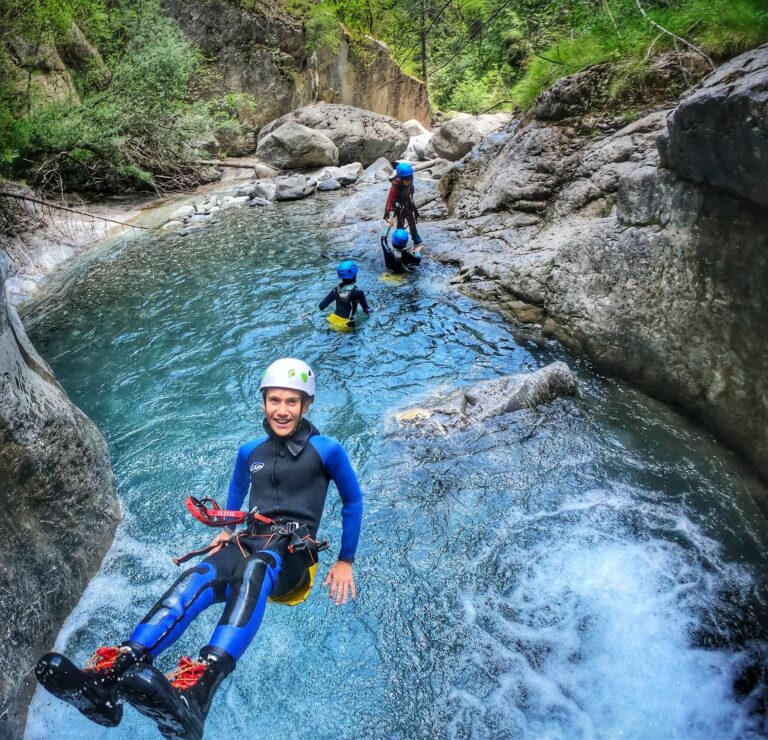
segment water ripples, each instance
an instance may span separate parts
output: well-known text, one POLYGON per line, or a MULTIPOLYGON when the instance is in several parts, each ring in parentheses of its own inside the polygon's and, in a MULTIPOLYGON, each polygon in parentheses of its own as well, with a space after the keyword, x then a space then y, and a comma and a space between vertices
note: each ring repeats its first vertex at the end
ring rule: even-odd
MULTIPOLYGON (((322 738, 733 738, 765 735, 766 523, 753 497, 766 495, 728 454, 668 408, 593 372, 556 345, 518 331, 451 289, 448 270, 430 264, 405 285, 383 284, 375 226, 333 231, 317 226, 325 201, 229 213, 220 225, 189 237, 153 237, 129 243, 85 267, 31 317, 33 339, 73 398, 99 425, 109 442, 125 517, 111 550, 56 643, 81 662, 101 643, 123 639, 176 574, 169 557, 201 545, 208 536, 185 514, 184 495, 223 497, 239 444, 261 433, 258 385, 262 368, 278 355, 300 355, 315 367, 321 388, 311 418, 322 430, 345 441, 366 492, 366 511, 357 574, 360 596, 354 604, 338 610, 317 592, 299 609, 270 608, 259 635, 219 697, 208 724, 210 738, 246 731, 251 737, 322 738), (469 383, 541 366, 564 358, 579 372, 580 396, 534 411, 524 411, 447 436, 426 436, 397 429, 395 411, 469 383), (334 261, 350 255, 360 262, 361 284, 376 311, 354 334, 335 334, 315 307, 334 283, 334 261)), ((119 729, 107 732, 38 693, 32 707, 27 738, 151 738, 152 724, 130 711, 119 729)), ((198 619, 161 666, 205 643, 219 615, 213 610, 198 619)), ((331 491, 323 523, 324 535, 339 543, 340 503, 331 491)), ((427 238, 451 238, 428 225, 427 238)))

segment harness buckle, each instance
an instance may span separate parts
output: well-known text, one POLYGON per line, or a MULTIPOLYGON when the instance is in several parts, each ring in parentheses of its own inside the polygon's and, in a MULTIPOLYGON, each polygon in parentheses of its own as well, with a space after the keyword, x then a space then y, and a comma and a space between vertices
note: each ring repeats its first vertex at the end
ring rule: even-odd
POLYGON ((289 534, 295 531, 301 526, 298 522, 294 521, 285 521, 287 522, 274 523, 271 528, 271 531, 276 533, 283 534, 289 534))

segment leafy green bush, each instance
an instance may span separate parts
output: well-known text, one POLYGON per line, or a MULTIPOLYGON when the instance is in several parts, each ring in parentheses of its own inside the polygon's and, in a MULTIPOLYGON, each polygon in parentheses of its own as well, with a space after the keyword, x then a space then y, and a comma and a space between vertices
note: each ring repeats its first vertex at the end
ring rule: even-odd
POLYGON ((720 58, 750 49, 768 40, 768 8, 762 0, 675 0, 657 6, 647 0, 639 0, 648 17, 643 16, 634 0, 608 0, 591 13, 580 17, 578 25, 549 44, 548 48, 528 57, 523 74, 512 90, 512 98, 524 110, 531 106, 537 95, 559 78, 572 74, 598 62, 610 61, 616 64, 614 81, 609 90, 610 96, 619 101, 633 86, 641 85, 646 74, 651 53, 669 49, 690 50, 688 44, 675 39, 672 34, 699 48, 702 53, 720 58))
MULTIPOLYGON (((108 53, 107 61, 111 74, 107 85, 102 78, 98 84, 86 74, 77 79, 82 103, 62 102, 33 107, 27 115, 7 125, 2 158, 16 174, 25 172, 31 184, 44 188, 121 190, 127 188, 151 188, 163 190, 187 187, 199 183, 200 169, 195 163, 195 143, 227 119, 227 113, 208 104, 190 102, 188 83, 199 62, 199 55, 183 36, 174 22, 162 14, 157 0, 147 0, 138 4, 129 0, 118 0, 108 4, 110 25, 97 13, 90 20, 91 27, 108 53)), ((0 112, 0 127, 4 119, 0 112)))
POLYGON ((340 28, 335 6, 328 0, 285 0, 284 5, 287 11, 302 20, 304 24, 306 51, 310 54, 323 48, 334 54, 339 50, 341 42, 340 28))

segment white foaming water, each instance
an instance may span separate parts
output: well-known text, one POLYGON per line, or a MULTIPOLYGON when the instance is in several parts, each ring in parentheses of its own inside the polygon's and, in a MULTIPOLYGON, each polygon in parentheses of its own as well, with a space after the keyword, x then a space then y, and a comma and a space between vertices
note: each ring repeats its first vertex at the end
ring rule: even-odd
MULTIPOLYGON (((464 623, 470 635, 465 661, 497 670, 493 680, 455 687, 452 694, 460 707, 450 735, 479 737, 514 736, 530 738, 729 738, 756 733, 733 694, 735 651, 707 650, 692 645, 692 634, 726 590, 749 588, 750 578, 739 567, 716 562, 716 569, 708 567, 718 547, 682 516, 677 525, 691 537, 692 547, 657 539, 621 541, 606 531, 605 517, 590 517, 566 528, 559 528, 557 538, 547 538, 534 550, 498 552, 495 568, 512 567, 521 571, 515 587, 506 594, 493 589, 464 593, 464 623)), ((589 511, 592 503, 547 513, 545 517, 569 515, 575 510, 589 511)), ((605 508, 621 510, 623 501, 612 501, 605 508)))

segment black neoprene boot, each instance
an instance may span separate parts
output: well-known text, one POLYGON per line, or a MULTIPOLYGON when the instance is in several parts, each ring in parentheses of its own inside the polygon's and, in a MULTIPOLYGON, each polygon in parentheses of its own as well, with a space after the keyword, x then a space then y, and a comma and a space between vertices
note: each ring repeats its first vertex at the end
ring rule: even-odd
POLYGON ((138 665, 124 673, 120 680, 119 691, 121 697, 143 714, 156 722, 161 733, 166 738, 184 738, 188 740, 202 740, 205 722, 215 692, 226 676, 234 670, 235 661, 227 652, 212 647, 201 649, 199 660, 193 661, 187 657, 181 659, 176 670, 166 676, 152 666, 138 665))
POLYGON ((129 641, 118 647, 99 647, 83 669, 78 668, 66 656, 53 652, 47 653, 36 663, 35 672, 37 680, 47 691, 78 709, 84 716, 98 724, 108 727, 115 727, 121 722, 123 708, 117 694, 117 682, 122 673, 140 662, 149 663, 152 659, 145 647, 137 643, 129 641))

